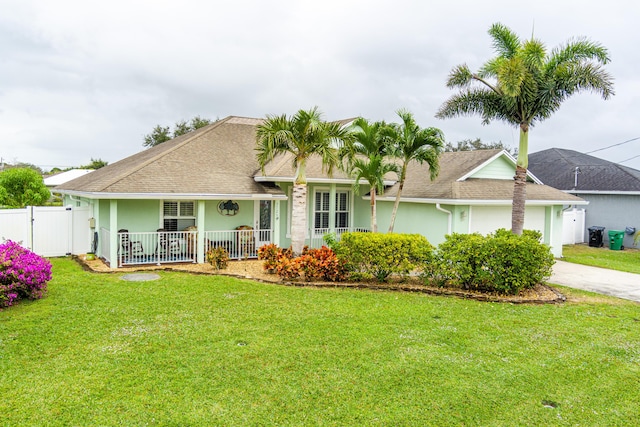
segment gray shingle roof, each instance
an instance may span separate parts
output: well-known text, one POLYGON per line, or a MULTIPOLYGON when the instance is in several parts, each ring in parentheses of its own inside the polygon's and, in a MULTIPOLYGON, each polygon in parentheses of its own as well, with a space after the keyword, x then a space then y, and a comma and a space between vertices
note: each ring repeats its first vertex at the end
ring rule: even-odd
MULTIPOLYGON (((513 199, 513 180, 497 179, 485 179, 469 178, 463 181, 459 180, 497 155, 502 150, 478 150, 474 151, 444 152, 440 159, 440 173, 434 181, 429 181, 429 167, 412 161, 407 170, 407 177, 402 194, 402 199, 465 200, 497 200, 508 201, 513 199)), ((552 201, 560 201, 568 203, 582 202, 581 199, 548 186, 527 182, 527 200, 552 201)), ((398 183, 385 191, 385 197, 395 197, 399 186, 398 183)))
POLYGON ((57 187, 56 189, 88 193, 127 194, 156 194, 247 195, 262 194, 283 195, 282 191, 276 187, 255 182, 253 176, 259 167, 255 155, 255 128, 262 120, 236 117, 229 117, 174 139, 150 148, 57 187))
POLYGON ((615 192, 622 191, 640 191, 640 171, 572 150, 553 148, 529 154, 529 170, 545 184, 561 190, 570 191, 574 190, 583 191, 615 192), (578 179, 578 185, 575 187, 575 167, 579 168, 578 179))
MULTIPOLYGON (((256 159, 256 127, 263 120, 231 116, 192 132, 145 150, 86 175, 58 186, 55 190, 75 194, 90 194, 96 197, 175 197, 192 195, 202 198, 230 195, 235 198, 267 195, 285 198, 281 189, 266 181, 291 181, 294 174, 290 155, 278 156, 266 166, 263 174, 256 159)), ((513 180, 485 179, 473 179, 459 180, 500 153, 500 150, 479 150, 475 151, 443 153, 440 160, 441 170, 436 180, 430 182, 428 166, 413 162, 408 167, 407 178, 403 192, 403 199, 473 200, 508 200, 512 198, 513 180)), ((548 200, 574 202, 580 199, 547 186, 529 183, 527 200, 548 200)), ((320 156, 309 158, 306 171, 309 181, 327 181, 328 177, 322 167, 320 156)), ((349 180, 345 173, 336 168, 332 180, 349 180)), ((395 197, 398 183, 385 190, 383 197, 395 197)), ((397 179, 394 173, 386 177, 393 182, 397 179)))

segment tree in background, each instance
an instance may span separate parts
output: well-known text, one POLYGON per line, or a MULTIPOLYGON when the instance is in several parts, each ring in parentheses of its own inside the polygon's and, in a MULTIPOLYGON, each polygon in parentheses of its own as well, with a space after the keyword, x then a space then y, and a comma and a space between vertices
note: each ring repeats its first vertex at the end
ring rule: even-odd
POLYGON ((533 38, 523 42, 506 26, 496 23, 489 30, 496 56, 485 63, 478 72, 472 73, 466 64, 454 67, 448 78, 447 87, 460 90, 440 107, 435 117, 444 118, 480 114, 483 125, 497 119, 520 129, 518 155, 514 183, 512 210, 512 233, 519 235, 523 233, 526 193, 526 179, 528 164, 528 142, 529 128, 550 117, 560 108, 562 102, 574 94, 586 91, 597 92, 605 100, 614 94, 612 77, 604 70, 603 65, 609 62, 608 50, 601 45, 582 38, 572 40, 563 46, 553 49, 549 55, 543 43, 533 38))
POLYGON ((0 204, 9 208, 21 208, 27 206, 35 206, 44 205, 51 196, 50 192, 44 184, 42 176, 36 171, 30 168, 11 168, 0 173, 0 204))
POLYGON ((155 126, 151 133, 144 136, 144 141, 143 146, 152 147, 172 139, 213 123, 213 121, 199 116, 195 116, 188 122, 183 120, 176 122, 172 133, 169 126, 164 127, 159 125, 155 126))
POLYGON ((483 143, 479 137, 474 140, 468 139, 460 141, 459 140, 455 146, 450 142, 445 143, 444 152, 472 151, 478 150, 493 149, 499 149, 507 151, 510 154, 515 157, 517 157, 517 149, 512 147, 506 146, 501 142, 493 143, 483 143))
POLYGON ((392 162, 389 155, 391 148, 390 144, 393 133, 390 127, 385 122, 377 122, 371 123, 363 118, 357 118, 350 127, 351 138, 347 140, 341 157, 346 160, 345 170, 354 180, 353 189, 355 194, 359 194, 360 186, 360 180, 365 180, 369 184, 370 192, 371 229, 374 233, 378 231, 377 222, 376 195, 384 192, 384 176, 390 172, 400 173, 396 164, 392 162))
POLYGON ((96 170, 108 165, 108 162, 101 159, 95 159, 91 158, 91 162, 87 165, 80 166, 79 168, 82 169, 92 169, 96 170))
POLYGON ((285 114, 278 116, 267 116, 264 122, 257 127, 257 159, 263 171, 266 165, 277 155, 290 153, 292 157, 292 166, 295 171, 292 196, 291 240, 293 253, 297 256, 301 254, 304 246, 307 224, 307 191, 306 168, 307 160, 314 155, 322 157, 322 166, 330 176, 334 167, 338 166, 338 151, 333 144, 343 142, 349 137, 349 133, 340 123, 323 121, 319 109, 315 107, 309 111, 300 110, 294 115, 288 118, 285 114))
POLYGON ((393 139, 392 144, 393 148, 392 153, 400 162, 399 186, 394 204, 388 233, 392 233, 394 229, 395 220, 406 178, 407 167, 410 162, 415 161, 421 164, 425 163, 429 166, 430 178, 432 180, 436 178, 439 172, 439 158, 444 142, 444 134, 440 129, 432 127, 422 129, 416 122, 413 116, 409 111, 402 109, 397 112, 401 120, 402 124, 393 124, 393 139))

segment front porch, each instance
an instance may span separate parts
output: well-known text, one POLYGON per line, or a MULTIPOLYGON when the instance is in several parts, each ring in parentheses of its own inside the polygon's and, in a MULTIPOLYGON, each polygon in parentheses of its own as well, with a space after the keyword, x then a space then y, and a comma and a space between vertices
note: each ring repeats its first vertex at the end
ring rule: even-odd
MULTIPOLYGON (((231 260, 256 259, 258 249, 265 244, 277 243, 272 230, 255 230, 247 226, 232 230, 205 231, 201 232, 196 229, 180 231, 133 232, 125 230, 116 230, 114 239, 110 230, 106 228, 100 228, 98 255, 114 268, 133 265, 183 263, 200 263, 205 262, 207 250, 219 247, 225 248, 231 260), (113 253, 111 243, 115 240, 117 247, 115 253, 115 262, 112 262, 113 253)), ((306 243, 308 247, 318 248, 324 245, 324 236, 332 232, 338 240, 343 233, 351 231, 369 231, 367 228, 338 228, 310 229, 307 235, 306 243)))

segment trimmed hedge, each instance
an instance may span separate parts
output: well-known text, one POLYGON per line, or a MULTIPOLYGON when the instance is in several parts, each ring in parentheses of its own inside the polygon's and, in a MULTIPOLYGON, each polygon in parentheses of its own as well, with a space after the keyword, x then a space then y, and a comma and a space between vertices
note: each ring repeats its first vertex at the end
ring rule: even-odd
POLYGON ((345 266, 353 279, 370 279, 374 278, 381 282, 387 280, 390 275, 397 274, 405 277, 431 261, 433 251, 433 247, 424 236, 416 234, 386 234, 359 232, 348 232, 341 235, 341 242, 332 244, 338 258, 345 262, 345 266))
POLYGON ((517 294, 520 290, 531 288, 549 278, 555 261, 548 246, 540 243, 541 233, 527 230, 520 237, 503 228, 485 237, 479 234, 454 234, 446 236, 446 241, 439 246, 433 263, 429 267, 430 274, 426 276, 427 281, 432 281, 441 286, 451 286, 505 294, 517 294))

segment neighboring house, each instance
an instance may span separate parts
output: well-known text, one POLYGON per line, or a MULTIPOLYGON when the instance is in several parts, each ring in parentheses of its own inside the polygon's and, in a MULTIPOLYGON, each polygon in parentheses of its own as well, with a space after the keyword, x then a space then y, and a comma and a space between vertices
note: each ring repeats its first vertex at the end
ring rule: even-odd
MULTIPOLYGON (((608 246, 608 230, 619 230, 624 231, 627 227, 640 228, 640 171, 572 150, 553 148, 529 154, 529 170, 546 184, 590 202, 586 208, 585 235, 588 235, 588 227, 599 226, 605 227, 604 240, 608 246)), ((629 247, 633 247, 633 235, 625 234, 623 245, 629 247)))
MULTIPOLYGON (((290 243, 291 214, 289 201, 294 176, 289 156, 278 156, 261 171, 255 156, 255 132, 262 119, 230 117, 143 151, 57 187, 56 191, 65 195, 65 203, 92 207, 94 214, 92 224, 99 236, 98 254, 111 263, 112 267, 129 264, 190 261, 204 262, 207 248, 219 246, 225 247, 233 258, 255 257, 257 248, 270 241, 286 248, 290 243)), ((411 164, 394 230, 400 232, 424 234, 433 244, 441 243, 447 233, 490 232, 498 228, 510 228, 511 206, 515 160, 504 151, 490 150, 470 152, 444 153, 441 159, 441 174, 434 182, 429 181, 426 166, 411 164)), ((339 170, 330 178, 323 172, 319 158, 311 158, 307 166, 308 190, 308 245, 320 247, 324 233, 333 232, 338 236, 347 230, 368 230, 370 212, 366 186, 362 188, 362 197, 353 193, 353 181, 339 170)), ((561 255, 562 205, 584 203, 579 198, 540 184, 534 176, 529 184, 525 228, 540 230, 556 256, 561 255)), ((378 200, 378 221, 381 229, 388 227, 397 184, 393 177, 386 180, 387 189, 378 200)))
POLYGON ((93 169, 72 169, 67 171, 58 173, 44 178, 44 183, 47 188, 51 191, 51 201, 61 201, 60 194, 54 191, 55 187, 77 178, 85 175, 88 173, 93 172, 93 169))

